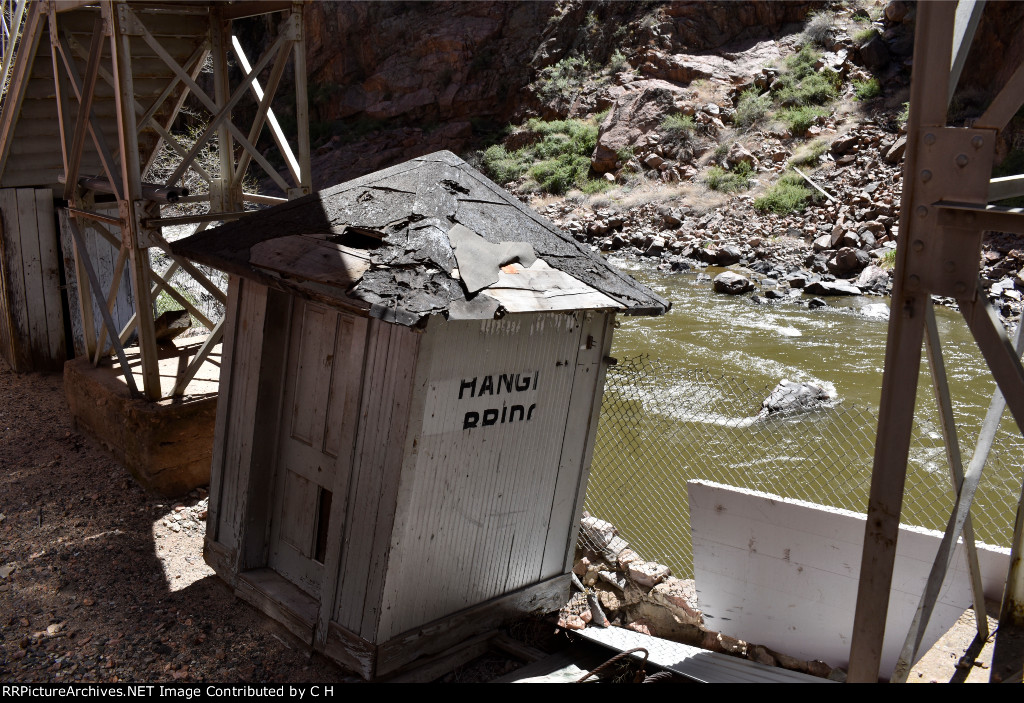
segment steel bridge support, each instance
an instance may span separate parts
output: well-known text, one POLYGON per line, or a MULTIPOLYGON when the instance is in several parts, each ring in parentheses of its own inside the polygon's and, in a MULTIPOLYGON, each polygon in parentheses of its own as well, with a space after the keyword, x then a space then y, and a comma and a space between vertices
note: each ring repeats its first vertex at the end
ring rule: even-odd
MULTIPOLYGON (((968 128, 947 126, 947 108, 958 82, 983 8, 983 2, 919 3, 896 265, 876 446, 848 676, 850 682, 875 682, 881 677, 903 682, 913 663, 958 539, 963 538, 967 547, 980 636, 988 636, 969 510, 1004 408, 1008 406, 1019 429, 1024 427, 1024 368, 1021 364, 1020 324, 1013 344, 987 300, 979 278, 982 241, 985 230, 1024 234, 1024 215, 1020 208, 999 207, 988 203, 1024 194, 1024 175, 991 179, 997 136, 1024 103, 1024 66, 1019 66, 982 116, 968 128), (933 384, 943 426, 955 498, 947 528, 895 671, 879 671, 896 549, 923 341, 926 345, 933 384), (966 473, 963 468, 932 304, 932 295, 954 297, 998 385, 966 473)), ((1019 506, 999 631, 1024 624, 1024 577, 1019 566, 1024 540, 1024 517, 1019 506)))
POLYGON ((227 294, 198 267, 170 252, 163 227, 192 224, 200 231, 212 222, 238 218, 252 205, 274 204, 312 192, 302 2, 165 4, 101 0, 86 7, 81 3, 49 2, 46 7, 63 165, 64 199, 68 202, 85 351, 95 364, 112 352, 118 357, 129 390, 150 400, 182 394, 221 336, 221 321, 209 318, 170 284, 170 275, 181 269, 222 304, 227 294), (209 329, 208 341, 176 377, 162 384, 154 323, 154 300, 163 291, 209 329), (231 30, 234 18, 267 13, 277 19, 277 36, 252 63, 231 30), (296 98, 297 147, 293 149, 271 106, 288 68, 292 72, 296 98), (112 283, 104 289, 81 230, 87 225, 117 252, 112 283), (188 96, 201 106, 206 127, 190 144, 178 138, 171 128, 188 96), (119 327, 111 316, 125 269, 130 273, 131 294, 135 302, 135 316, 119 327), (164 183, 149 184, 143 180, 165 144, 181 161, 164 183), (164 90, 142 98, 134 86, 140 65, 167 76, 164 90), (267 128, 285 164, 283 176, 255 145, 267 128), (100 86, 113 95, 116 140, 110 141, 110 119, 95 109, 100 86), (284 197, 245 191, 253 163, 258 177, 273 181, 284 197), (123 347, 133 333, 137 335, 141 360, 141 383, 136 382, 123 347), (207 214, 166 217, 163 211, 174 203, 206 203, 207 214), (73 34, 70 19, 80 27, 84 13, 92 13, 94 24, 89 45, 73 34), (205 192, 181 196, 181 181, 190 170, 201 177, 205 192), (98 158, 102 173, 82 175, 82 164, 87 152, 98 158), (152 251, 171 258, 171 268, 161 274, 154 268, 152 251), (200 161, 200 155, 213 146, 219 153, 215 170, 200 161), (200 73, 212 63, 212 93, 200 86, 200 73), (247 100, 252 117, 244 125, 237 119, 241 103, 247 100), (199 15, 207 29, 200 37, 187 34, 199 15), (97 334, 93 319, 94 298, 103 322, 97 334), (184 38, 193 39, 194 49, 181 55, 184 38), (232 66, 239 66, 242 77, 233 81, 232 66))

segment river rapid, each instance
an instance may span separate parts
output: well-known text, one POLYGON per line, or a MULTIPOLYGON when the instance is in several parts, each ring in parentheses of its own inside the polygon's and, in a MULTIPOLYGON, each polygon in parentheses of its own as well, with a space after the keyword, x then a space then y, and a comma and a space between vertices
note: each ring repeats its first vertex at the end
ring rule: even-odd
MULTIPOLYGON (((641 395, 643 427, 632 428, 613 418, 622 410, 613 371, 609 378, 587 504, 591 513, 618 523, 625 537, 650 545, 651 557, 673 562, 678 573, 688 571, 688 555, 675 555, 675 545, 689 544, 685 484, 689 478, 703 478, 864 512, 870 478, 887 331, 887 297, 829 297, 825 308, 812 309, 791 300, 756 305, 749 297, 714 293, 706 274, 660 271, 643 261, 613 256, 611 262, 671 301, 673 309, 663 317, 620 317, 611 354, 624 363, 643 354, 656 361, 658 370, 641 395), (813 382, 829 390, 835 397, 816 411, 768 427, 741 421, 759 411, 761 402, 782 379, 813 382), (725 385, 735 395, 737 386, 749 398, 722 403, 725 385), (657 534, 640 539, 628 532, 648 529, 657 534)), ((903 522, 943 530, 952 503, 949 474, 927 363, 923 357, 917 403, 917 426, 912 444, 903 522)), ((936 312, 965 465, 969 460, 995 385, 960 313, 937 306, 936 312)), ((1008 546, 1020 487, 1024 442, 1006 412, 973 512, 979 540, 1008 546)), ((720 269, 702 272, 713 277, 720 269)))

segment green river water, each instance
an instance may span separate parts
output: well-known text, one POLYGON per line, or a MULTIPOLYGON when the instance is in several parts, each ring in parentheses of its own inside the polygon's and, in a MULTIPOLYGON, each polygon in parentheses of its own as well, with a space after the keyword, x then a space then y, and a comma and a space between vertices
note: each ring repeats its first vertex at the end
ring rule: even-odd
MULTIPOLYGON (((674 303, 670 313, 658 318, 622 317, 611 354, 623 362, 609 375, 586 505, 590 513, 614 523, 643 556, 668 562, 678 574, 689 574, 689 533, 685 484, 688 479, 700 478, 864 512, 869 486, 888 321, 863 315, 865 306, 889 301, 878 297, 828 298, 829 307, 813 310, 794 304, 754 305, 748 297, 714 294, 708 280, 699 281, 696 272, 663 273, 644 263, 613 258, 612 262, 674 303), (816 382, 834 391, 836 398, 817 411, 766 421, 751 421, 772 388, 783 379, 816 382), (646 354, 653 364, 640 380, 625 373, 631 359, 646 354)), ((951 507, 949 473, 926 362, 919 380, 917 425, 912 443, 902 522, 943 530, 951 507)), ((939 306, 936 311, 965 464, 970 458, 979 429, 995 385, 960 314, 939 306)), ((1008 546, 1020 488, 1024 442, 1006 412, 972 513, 979 541, 1008 546)))

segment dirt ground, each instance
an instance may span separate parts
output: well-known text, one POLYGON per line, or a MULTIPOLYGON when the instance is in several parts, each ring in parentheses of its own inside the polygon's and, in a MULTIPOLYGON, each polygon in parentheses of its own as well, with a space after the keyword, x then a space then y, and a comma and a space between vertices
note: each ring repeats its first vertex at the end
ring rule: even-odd
MULTIPOLYGON (((102 448, 73 430, 59 375, 14 374, 0 358, 0 680, 7 682, 304 682, 354 682, 360 679, 318 655, 310 655, 285 632, 234 596, 201 558, 207 502, 205 491, 199 490, 176 502, 149 495, 102 448)), ((973 612, 969 611, 911 673, 910 681, 987 681, 992 647, 987 642, 978 655, 978 665, 956 666, 975 638, 973 612)), ((493 656, 443 678, 449 681, 486 681, 518 667, 522 662, 493 656)))
POLYGON ((195 492, 177 503, 147 495, 108 453, 72 429, 59 375, 13 374, 0 359, 0 633, 0 681, 48 681, 161 682, 184 681, 251 682, 343 682, 357 679, 319 656, 310 657, 274 625, 236 598, 205 564, 201 555, 206 505, 205 492, 195 492))

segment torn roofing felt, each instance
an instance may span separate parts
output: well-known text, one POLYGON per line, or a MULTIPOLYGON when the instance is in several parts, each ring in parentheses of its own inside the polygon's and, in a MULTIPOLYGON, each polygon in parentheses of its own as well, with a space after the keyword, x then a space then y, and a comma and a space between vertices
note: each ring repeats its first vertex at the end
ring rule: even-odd
POLYGON ((629 314, 660 315, 671 305, 538 215, 452 153, 442 150, 262 211, 170 244, 174 254, 281 289, 298 290, 389 321, 412 325, 435 313, 461 318, 485 318, 509 312, 537 310, 612 309, 629 314))

